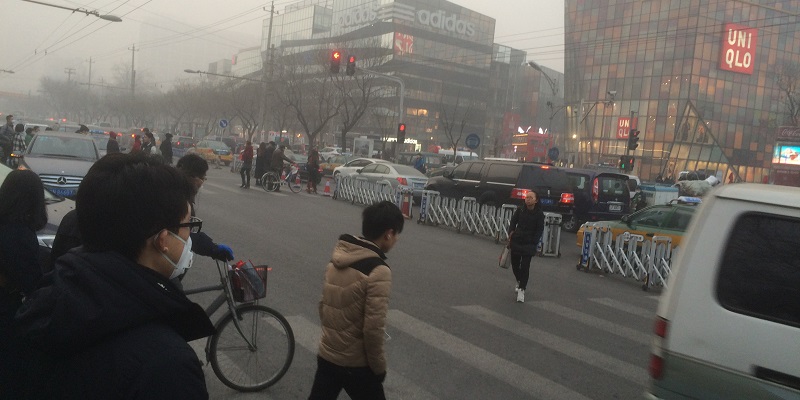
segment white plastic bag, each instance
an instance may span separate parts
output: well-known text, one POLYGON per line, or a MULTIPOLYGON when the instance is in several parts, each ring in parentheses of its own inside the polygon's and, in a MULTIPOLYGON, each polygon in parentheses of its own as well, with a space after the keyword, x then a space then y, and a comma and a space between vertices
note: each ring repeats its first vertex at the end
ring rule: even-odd
POLYGON ((508 269, 509 268, 511 264, 510 255, 510 248, 508 247, 504 247, 502 252, 499 258, 499 267, 504 269, 508 269))

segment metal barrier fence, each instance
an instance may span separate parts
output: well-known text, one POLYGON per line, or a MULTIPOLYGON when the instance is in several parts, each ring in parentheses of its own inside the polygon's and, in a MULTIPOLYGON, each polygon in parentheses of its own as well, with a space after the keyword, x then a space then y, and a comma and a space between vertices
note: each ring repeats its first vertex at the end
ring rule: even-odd
POLYGON ((341 178, 337 177, 335 180, 335 186, 333 190, 333 198, 349 201, 353 204, 369 205, 381 201, 390 201, 398 206, 408 218, 411 218, 412 208, 410 203, 412 190, 409 188, 399 186, 396 188, 387 183, 377 183, 369 182, 348 177, 341 178))
POLYGON ((643 236, 624 232, 615 238, 612 231, 606 226, 595 223, 585 223, 582 251, 580 262, 576 266, 578 270, 586 270, 597 269, 606 273, 617 274, 635 279, 643 282, 642 289, 646 291, 655 286, 666 286, 671 270, 670 264, 672 259, 676 254, 677 248, 673 248, 671 238, 666 236, 655 236, 650 240, 645 241, 643 236))

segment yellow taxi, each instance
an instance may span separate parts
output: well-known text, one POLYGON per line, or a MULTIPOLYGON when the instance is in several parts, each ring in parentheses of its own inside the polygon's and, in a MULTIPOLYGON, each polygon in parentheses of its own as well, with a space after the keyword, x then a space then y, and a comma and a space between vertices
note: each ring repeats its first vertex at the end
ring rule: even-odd
POLYGON ((327 159, 327 161, 320 163, 320 167, 322 170, 322 176, 329 176, 333 175, 333 171, 335 168, 345 164, 354 158, 353 156, 343 155, 333 155, 327 159))
MULTIPOLYGON (((615 238, 622 233, 627 232, 644 236, 646 241, 655 236, 667 236, 671 238, 673 247, 678 247, 700 200, 687 199, 682 201, 668 204, 649 206, 637 212, 623 216, 620 221, 601 221, 596 223, 610 228, 615 238)), ((583 244, 585 224, 578 229, 576 243, 580 248, 583 244)))
POLYGON ((230 165, 233 160, 233 155, 231 150, 228 145, 220 141, 208 140, 201 140, 191 149, 186 153, 195 153, 205 158, 209 163, 213 163, 218 160, 226 166, 230 165))

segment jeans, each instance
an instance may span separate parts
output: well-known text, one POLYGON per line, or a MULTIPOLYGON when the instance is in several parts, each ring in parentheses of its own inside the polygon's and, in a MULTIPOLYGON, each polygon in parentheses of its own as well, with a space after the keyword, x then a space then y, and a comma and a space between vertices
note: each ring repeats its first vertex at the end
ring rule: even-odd
POLYGON ((242 186, 247 187, 251 186, 250 185, 250 175, 251 165, 244 164, 240 169, 240 173, 242 181, 242 186))
POLYGON ((529 274, 531 261, 533 256, 531 255, 524 255, 517 253, 512 252, 510 255, 511 261, 512 270, 521 290, 525 290, 529 279, 529 274))
POLYGON ((349 395, 352 400, 385 400, 383 385, 369 367, 341 367, 317 356, 318 366, 309 400, 336 400, 342 388, 349 395))

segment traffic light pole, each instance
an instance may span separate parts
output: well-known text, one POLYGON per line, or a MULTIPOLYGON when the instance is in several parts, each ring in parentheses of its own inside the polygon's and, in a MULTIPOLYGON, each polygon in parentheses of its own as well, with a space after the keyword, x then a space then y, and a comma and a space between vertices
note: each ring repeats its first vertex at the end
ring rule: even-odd
POLYGON ((395 76, 382 73, 365 68, 359 67, 358 69, 368 73, 375 76, 380 77, 396 82, 400 85, 399 102, 399 106, 398 123, 404 123, 404 101, 405 89, 404 82, 399 78, 395 76))
MULTIPOLYGON (((630 143, 633 133, 638 127, 633 127, 636 111, 631 110, 630 113, 630 126, 628 140, 626 144, 627 144, 630 143)), ((626 151, 625 155, 628 156, 630 155, 630 146, 626 145, 626 151)))

